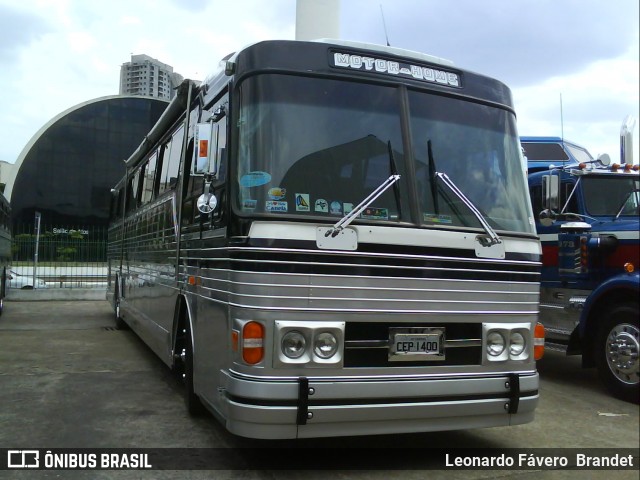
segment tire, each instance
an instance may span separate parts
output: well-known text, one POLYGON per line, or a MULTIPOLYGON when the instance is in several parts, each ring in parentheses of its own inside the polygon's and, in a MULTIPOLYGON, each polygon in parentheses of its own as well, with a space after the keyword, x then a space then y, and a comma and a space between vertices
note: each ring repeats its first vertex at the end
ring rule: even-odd
POLYGON ((639 310, 638 305, 633 303, 624 303, 611 308, 604 316, 603 321, 597 337, 595 350, 599 376, 609 391, 616 397, 629 402, 639 403, 640 393, 640 343, 639 310))
POLYGON ((200 416, 206 411, 200 399, 194 390, 194 372, 193 361, 194 361, 192 337, 190 329, 187 323, 183 331, 183 342, 180 357, 183 363, 182 374, 185 388, 184 397, 188 413, 193 416, 200 416))
POLYGON ((128 325, 123 319, 121 315, 120 308, 120 298, 119 279, 116 279, 115 284, 115 298, 114 303, 115 321, 115 325, 118 330, 125 330, 129 329, 128 325))
POLYGON ((4 308, 4 299, 6 295, 6 281, 7 283, 6 267, 3 267, 0 282, 0 316, 2 315, 4 308))

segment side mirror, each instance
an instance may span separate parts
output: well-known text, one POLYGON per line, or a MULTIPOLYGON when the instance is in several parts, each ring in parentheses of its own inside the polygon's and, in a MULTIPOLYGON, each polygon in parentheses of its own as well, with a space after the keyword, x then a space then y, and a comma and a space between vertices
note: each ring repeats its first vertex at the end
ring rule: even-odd
POLYGON ((544 175, 542 179, 543 201, 543 205, 547 210, 554 211, 558 210, 559 206, 559 193, 560 189, 559 182, 559 176, 551 174, 549 175, 544 175))
POLYGON ((193 169, 192 173, 198 175, 203 175, 207 173, 212 173, 212 165, 211 165, 214 147, 213 142, 213 137, 214 125, 211 123, 202 123, 196 125, 196 129, 194 143, 195 143, 193 165, 193 169))
POLYGON ((611 163, 611 159, 609 155, 605 153, 598 156, 597 161, 603 166, 609 166, 611 163))
POLYGON ((556 218, 556 217, 555 213, 550 210, 546 209, 539 213, 539 220, 540 224, 546 227, 547 227, 551 226, 554 222, 556 218))
POLYGON ((215 195, 209 192, 205 192, 198 198, 197 203, 197 207, 200 212, 204 214, 208 214, 212 212, 216 209, 218 203, 217 199, 215 195))

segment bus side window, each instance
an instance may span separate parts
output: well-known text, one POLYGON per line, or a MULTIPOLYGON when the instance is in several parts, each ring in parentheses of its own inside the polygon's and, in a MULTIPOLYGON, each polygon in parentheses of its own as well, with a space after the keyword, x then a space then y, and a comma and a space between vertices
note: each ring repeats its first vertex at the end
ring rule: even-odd
POLYGON ((162 167, 158 193, 159 195, 168 190, 176 188, 178 179, 182 146, 184 131, 184 127, 182 124, 177 131, 173 134, 171 139, 162 147, 164 150, 163 154, 162 167))
POLYGON ((157 184, 156 180, 157 162, 157 152, 154 152, 150 157, 143 179, 142 191, 142 195, 141 202, 143 205, 149 202, 154 198, 157 184))

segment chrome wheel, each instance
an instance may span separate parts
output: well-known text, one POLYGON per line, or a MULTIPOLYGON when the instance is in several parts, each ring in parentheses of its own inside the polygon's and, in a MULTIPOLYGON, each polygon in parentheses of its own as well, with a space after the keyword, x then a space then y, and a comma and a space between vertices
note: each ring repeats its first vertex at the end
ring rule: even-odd
POLYGON ((609 331, 606 341, 605 352, 607 363, 613 375, 621 382, 632 385, 638 384, 640 377, 639 357, 640 347, 640 332, 637 326, 626 323, 616 325, 609 331))

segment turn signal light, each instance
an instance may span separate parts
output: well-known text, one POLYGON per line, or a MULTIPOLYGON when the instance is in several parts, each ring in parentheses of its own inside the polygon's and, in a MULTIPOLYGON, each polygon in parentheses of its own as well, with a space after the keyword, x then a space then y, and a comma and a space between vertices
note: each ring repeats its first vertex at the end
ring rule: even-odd
POLYGON ((544 327, 541 323, 537 323, 534 330, 534 359, 539 360, 543 357, 544 353, 545 343, 545 332, 544 327))
POLYGON ((633 263, 628 262, 624 264, 624 270, 628 273, 633 273, 635 269, 633 263))
POLYGON ((262 324, 252 321, 244 325, 242 337, 242 355, 243 359, 247 364, 254 365, 260 362, 264 356, 264 328, 262 324))

